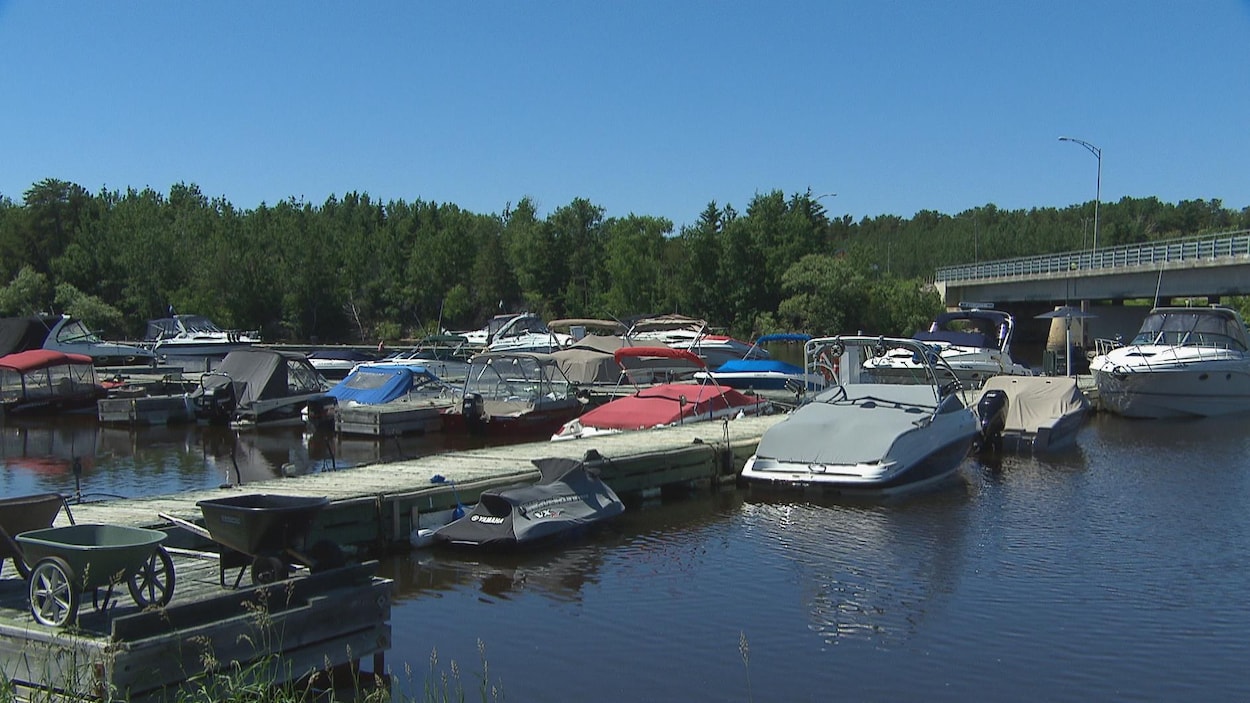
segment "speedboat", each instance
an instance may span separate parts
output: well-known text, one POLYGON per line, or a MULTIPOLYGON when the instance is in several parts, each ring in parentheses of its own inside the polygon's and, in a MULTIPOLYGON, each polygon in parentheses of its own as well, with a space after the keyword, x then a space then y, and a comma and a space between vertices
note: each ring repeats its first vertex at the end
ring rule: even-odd
POLYGON ((361 363, 367 366, 387 366, 391 365, 408 366, 416 365, 424 367, 444 381, 451 382, 463 382, 468 374, 470 366, 469 361, 473 355, 482 351, 483 346, 474 344, 467 336, 456 334, 438 334, 425 337, 414 348, 395 352, 381 359, 361 363))
MULTIPOLYGON (((945 360, 954 376, 967 388, 978 388, 988 378, 1000 375, 1029 376, 1034 375, 1028 367, 1013 360, 1011 353, 1011 345, 1015 324, 1013 316, 1004 311, 989 309, 981 305, 961 304, 961 310, 940 313, 932 323, 928 331, 917 333, 914 338, 925 343, 945 360)), ((865 363, 878 377, 903 378, 923 373, 923 361, 905 349, 895 349, 883 357, 871 359, 865 363)))
POLYGON ((0 409, 7 415, 54 413, 95 410, 97 401, 106 396, 106 389, 97 379, 92 357, 43 349, 36 349, 0 356, 0 409))
POLYGON ((983 432, 982 449, 1020 451, 1042 453, 1062 450, 1074 446, 1077 433, 1088 415, 1090 404, 1074 377, 1040 376, 996 376, 987 380, 981 389, 977 405, 983 432), (1000 425, 996 427, 988 426, 994 417, 991 411, 981 410, 994 407, 1004 407, 1000 425))
POLYGON ((1090 364, 1102 407, 1127 417, 1148 418, 1216 416, 1250 410, 1250 343, 1244 321, 1236 311, 1219 305, 1205 308, 1159 307, 1152 309, 1143 322, 1137 336, 1127 345, 1112 349, 1095 357, 1090 364))
POLYGON ((753 456, 748 459, 740 476, 749 484, 818 488, 846 494, 892 495, 933 487, 952 477, 981 435, 977 411, 961 401, 959 380, 944 380, 954 373, 940 356, 928 353, 925 343, 914 339, 850 336, 811 339, 805 346, 805 367, 811 368, 817 363, 830 363, 838 369, 829 386, 764 433, 753 456), (884 358, 898 349, 921 359, 915 377, 879 376, 867 361, 884 358))
MULTIPOLYGON (((564 424, 552 437, 553 442, 632 430, 675 426, 696 422, 761 414, 771 411, 772 403, 759 397, 749 396, 735 389, 719 385, 713 377, 704 373, 700 380, 660 384, 637 388, 634 394, 617 398, 586 412, 564 424)), ((633 347, 619 347, 613 354, 617 362, 629 376, 630 360, 667 359, 681 367, 706 371, 706 363, 690 351, 665 347, 633 347)))
POLYGON ((260 341, 258 332, 252 332, 222 329, 206 316, 189 314, 175 314, 170 317, 148 321, 144 341, 150 344, 154 353, 164 357, 210 357, 221 358, 232 351, 252 346, 260 341))
POLYGON ((582 461, 566 458, 544 458, 532 460, 540 473, 540 480, 534 484, 520 484, 501 489, 489 489, 482 492, 476 505, 468 513, 433 532, 433 541, 447 544, 485 548, 512 548, 547 543, 554 539, 569 536, 594 524, 621 514, 625 508, 619 497, 600 477, 598 471, 587 467, 582 461))
POLYGON ((689 350, 704 360, 709 369, 716 370, 729 361, 744 359, 771 359, 769 352, 761 347, 744 342, 728 335, 712 333, 706 320, 675 314, 642 316, 633 321, 626 336, 633 343, 647 344, 656 343, 673 348, 689 350))
MULTIPOLYGON (((739 389, 754 390, 786 390, 800 392, 818 391, 828 385, 826 380, 820 373, 810 373, 797 365, 778 359, 764 359, 753 357, 749 351, 743 358, 727 361, 708 374, 719 384, 739 389)), ((768 343, 805 343, 811 339, 812 335, 796 333, 779 333, 760 336, 752 345, 752 350, 768 343)))
POLYGON ((560 368, 557 360, 552 354, 530 353, 482 353, 473 357, 460 399, 443 416, 444 431, 499 435, 548 435, 581 412, 582 406, 574 388, 560 368))
POLYGON ((198 420, 210 424, 227 424, 236 429, 327 422, 332 416, 331 407, 336 400, 327 394, 328 385, 303 354, 254 347, 231 351, 214 370, 202 375, 198 387, 186 395, 198 420))

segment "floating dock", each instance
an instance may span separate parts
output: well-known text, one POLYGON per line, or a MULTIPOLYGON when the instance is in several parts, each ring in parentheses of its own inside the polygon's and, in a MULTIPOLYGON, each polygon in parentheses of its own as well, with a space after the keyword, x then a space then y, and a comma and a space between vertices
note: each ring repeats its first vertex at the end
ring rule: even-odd
POLYGON ((407 434, 421 434, 442 431, 443 412, 455 404, 451 398, 409 400, 402 399, 376 405, 340 405, 335 409, 334 426, 337 433, 380 437, 388 437, 407 434))
MULTIPOLYGON (((736 484, 738 472, 766 429, 786 416, 774 415, 604 436, 565 442, 540 442, 454 452, 224 488, 161 496, 70 505, 76 522, 155 528, 168 532, 165 544, 174 554, 175 590, 170 605, 141 612, 121 585, 119 598, 107 611, 96 611, 85 594, 77 627, 61 632, 37 624, 29 612, 28 585, 8 566, 0 581, 0 662, 7 677, 23 690, 38 691, 69 686, 69 693, 135 700, 156 697, 213 667, 223 671, 234 661, 245 667, 264 661, 282 664, 272 681, 305 681, 320 675, 359 676, 361 660, 373 659, 372 675, 385 676, 384 656, 390 644, 391 583, 374 575, 376 562, 359 563, 319 573, 297 572, 293 578, 266 586, 222 587, 221 563, 204 537, 162 516, 203 524, 197 501, 247 493, 328 497, 331 503, 319 512, 307 543, 329 540, 360 560, 410 547, 413 530, 442 524, 453 508, 476 501, 482 491, 538 479, 534 458, 563 457, 586 461, 622 497, 651 495, 667 489, 736 484)), ((69 524, 63 511, 56 524, 69 524)))

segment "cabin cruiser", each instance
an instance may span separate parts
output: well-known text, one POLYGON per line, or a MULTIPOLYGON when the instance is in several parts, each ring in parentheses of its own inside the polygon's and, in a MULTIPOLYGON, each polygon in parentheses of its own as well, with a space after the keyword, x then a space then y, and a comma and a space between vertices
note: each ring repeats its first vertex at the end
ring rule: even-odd
POLYGON ((552 331, 537 314, 527 312, 496 315, 488 321, 487 326, 479 330, 460 333, 473 346, 481 350, 493 352, 534 352, 547 353, 565 348, 574 342, 573 335, 552 331))
POLYGON ((71 354, 79 354, 91 357, 95 366, 114 366, 155 365, 155 355, 150 350, 134 345, 104 341, 82 321, 68 315, 36 315, 32 316, 0 319, 0 355, 35 349, 45 349, 71 354))
MULTIPOLYGON (((1032 376, 1032 371, 1027 367, 1014 361, 1011 355, 1011 344, 1015 326, 1014 318, 1008 312, 990 309, 980 304, 963 303, 960 310, 941 313, 935 318, 928 331, 917 333, 914 338, 925 343, 944 359, 965 388, 979 388, 988 378, 999 375, 1032 376)), ((878 377, 905 378, 922 372, 920 359, 904 349, 895 349, 884 357, 871 359, 865 363, 878 377)))
MULTIPOLYGON (((811 339, 805 346, 805 368, 821 365, 836 369, 829 386, 764 433, 753 456, 748 459, 741 475, 748 484, 816 488, 847 494, 892 495, 935 486, 951 477, 981 436, 979 416, 974 408, 966 406, 959 395, 960 384, 944 358, 929 351, 925 343, 914 339, 850 336, 811 339), (878 374, 877 368, 866 363, 900 350, 918 358, 916 375, 878 374)), ((1002 408, 986 407, 986 413, 1000 414, 1002 408)))
POLYGON ((175 314, 170 317, 148 320, 144 341, 151 346, 153 353, 163 357, 223 357, 232 351, 254 345, 260 341, 258 332, 250 332, 222 329, 206 316, 187 314, 175 314))
POLYGON ((1127 417, 1148 418, 1216 416, 1250 410, 1250 343, 1244 321, 1236 311, 1222 306, 1212 306, 1207 308, 1159 307, 1152 309, 1143 322, 1137 336, 1127 345, 1112 349, 1095 357, 1090 364, 1102 407, 1127 417))
POLYGON ((709 369, 716 370, 729 361, 745 359, 767 359, 772 358, 768 351, 757 345, 749 344, 727 335, 711 333, 708 323, 704 320, 676 314, 642 316, 633 321, 626 336, 632 343, 645 345, 656 343, 673 348, 689 350, 704 360, 709 369))
POLYGON ((635 430, 682 425, 697 422, 767 413, 773 409, 770 401, 754 396, 749 396, 735 389, 720 385, 706 371, 706 363, 691 351, 664 347, 625 346, 614 351, 616 361, 628 377, 631 359, 645 360, 666 359, 686 374, 703 373, 699 380, 651 385, 637 388, 632 395, 617 398, 590 410, 568 421, 552 437, 553 442, 635 430))

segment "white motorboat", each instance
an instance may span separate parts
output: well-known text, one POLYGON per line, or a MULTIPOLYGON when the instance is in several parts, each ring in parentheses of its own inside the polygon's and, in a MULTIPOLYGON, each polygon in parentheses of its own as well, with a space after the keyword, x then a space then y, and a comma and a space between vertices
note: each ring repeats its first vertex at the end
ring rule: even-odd
POLYGON ((40 314, 26 317, 0 318, 0 355, 36 349, 44 349, 70 354, 79 354, 91 357, 95 366, 151 366, 155 364, 155 356, 151 350, 135 345, 104 341, 81 320, 64 314, 60 315, 40 314))
MULTIPOLYGON (((1034 375, 1028 367, 1013 360, 1010 352, 1015 323, 1013 316, 1004 311, 988 309, 980 305, 962 304, 960 310, 942 313, 935 318, 928 331, 917 333, 915 339, 924 342, 942 357, 964 387, 978 388, 989 378, 1000 375, 1029 376, 1034 375)), ((919 373, 923 364, 918 356, 913 356, 907 349, 895 349, 884 357, 872 359, 865 363, 880 377, 905 378, 919 373)))
POLYGON ((222 329, 204 315, 176 314, 169 317, 148 321, 144 342, 150 344, 154 353, 163 357, 207 357, 222 358, 231 351, 250 347, 260 341, 258 333, 222 329))
POLYGON ((958 380, 944 381, 953 372, 941 357, 929 353, 924 342, 912 339, 850 336, 812 339, 805 346, 805 367, 827 363, 838 369, 830 387, 816 395, 763 435, 755 454, 748 459, 740 476, 751 484, 819 488, 849 494, 891 495, 933 487, 952 477, 981 434, 977 411, 962 402, 958 380), (904 350, 919 357, 918 373, 911 377, 880 378, 866 362, 887 357, 893 350, 904 350))
POLYGON ((1205 308, 1157 307, 1148 314, 1135 338, 1127 345, 1112 349, 1095 357, 1090 365, 1102 407, 1127 417, 1148 418, 1217 416, 1250 410, 1250 343, 1244 321, 1236 311, 1219 305, 1205 308))
POLYGON ((632 343, 646 345, 656 343, 676 349, 684 349, 692 352, 703 359, 710 370, 716 371, 726 362, 745 359, 764 360, 772 357, 764 348, 744 342, 728 335, 712 334, 707 321, 676 314, 667 315, 645 316, 633 321, 626 336, 632 343))
POLYGON ((526 312, 497 315, 490 320, 484 329, 458 333, 467 339, 470 345, 479 346, 486 351, 500 353, 536 352, 541 353, 549 353, 568 347, 575 341, 573 335, 552 331, 537 314, 526 312))

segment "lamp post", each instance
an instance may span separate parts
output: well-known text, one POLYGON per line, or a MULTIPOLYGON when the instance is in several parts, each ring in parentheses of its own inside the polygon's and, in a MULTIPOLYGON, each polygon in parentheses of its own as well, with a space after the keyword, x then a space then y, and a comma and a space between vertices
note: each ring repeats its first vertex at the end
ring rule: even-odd
POLYGON ((1080 139, 1064 136, 1060 136, 1059 141, 1067 141, 1079 144, 1085 148, 1096 157, 1097 163, 1096 200, 1093 227, 1093 243, 1091 255, 1091 267, 1093 264, 1092 259, 1096 256, 1097 252, 1098 234, 1098 215, 1100 200, 1101 166, 1101 149, 1098 147, 1086 141, 1080 139))

